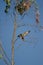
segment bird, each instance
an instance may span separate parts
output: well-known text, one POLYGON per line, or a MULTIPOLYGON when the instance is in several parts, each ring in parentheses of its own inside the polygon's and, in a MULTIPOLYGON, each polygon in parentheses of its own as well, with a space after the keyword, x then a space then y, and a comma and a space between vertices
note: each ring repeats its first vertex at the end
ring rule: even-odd
POLYGON ((22 39, 24 42, 24 37, 28 35, 30 33, 30 29, 29 31, 27 31, 23 33, 18 35, 18 37, 22 39))

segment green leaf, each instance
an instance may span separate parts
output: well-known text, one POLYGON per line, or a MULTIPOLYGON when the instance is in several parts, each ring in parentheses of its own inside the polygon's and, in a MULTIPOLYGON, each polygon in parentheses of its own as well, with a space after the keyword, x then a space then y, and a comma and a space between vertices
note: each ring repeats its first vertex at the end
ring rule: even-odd
POLYGON ((3 57, 1 53, 0 55, 0 59, 3 57))
POLYGON ((2 49, 0 46, 0 51, 2 49))
POLYGON ((11 3, 11 1, 9 0, 4 0, 7 5, 10 5, 11 3))

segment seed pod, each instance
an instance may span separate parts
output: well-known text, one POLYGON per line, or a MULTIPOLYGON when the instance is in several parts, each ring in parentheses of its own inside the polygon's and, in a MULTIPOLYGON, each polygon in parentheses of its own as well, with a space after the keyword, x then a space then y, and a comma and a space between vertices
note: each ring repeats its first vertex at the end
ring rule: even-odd
POLYGON ((40 14, 38 9, 36 12, 36 22, 39 23, 39 18, 40 14))

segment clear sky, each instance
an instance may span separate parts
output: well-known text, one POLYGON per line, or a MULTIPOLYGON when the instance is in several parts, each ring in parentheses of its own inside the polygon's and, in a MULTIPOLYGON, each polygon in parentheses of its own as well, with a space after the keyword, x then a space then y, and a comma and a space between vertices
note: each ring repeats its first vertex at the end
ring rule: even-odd
MULTIPOLYGON (((31 31, 29 35, 27 36, 26 37, 27 42, 24 42, 20 39, 17 40, 15 46, 14 44, 15 48, 15 51, 14 49, 15 54, 14 57, 15 65, 43 65, 43 30, 40 31, 38 27, 32 26, 25 26, 23 27, 17 28, 16 32, 16 36, 19 34, 29 30, 31 31), (20 45, 21 43, 21 47, 20 45)), ((11 17, 9 13, 6 15, 4 12, 5 6, 5 2, 4 4, 3 0, 0 0, 0 40, 2 41, 2 45, 6 53, 10 59, 11 61, 11 42, 13 33, 13 29, 14 23, 13 25, 14 21, 14 17, 12 15, 11 17)), ((18 26, 19 25, 24 23, 27 24, 29 23, 30 24, 35 24, 35 16, 34 7, 31 7, 30 10, 28 10, 27 16, 26 14, 22 20, 20 15, 18 18, 17 21, 18 26)), ((36 0, 38 4, 40 13, 40 25, 42 25, 43 27, 43 0, 36 0)), ((0 65, 6 65, 2 59, 0 61, 0 65)), ((10 12, 11 14, 11 11, 10 12)))

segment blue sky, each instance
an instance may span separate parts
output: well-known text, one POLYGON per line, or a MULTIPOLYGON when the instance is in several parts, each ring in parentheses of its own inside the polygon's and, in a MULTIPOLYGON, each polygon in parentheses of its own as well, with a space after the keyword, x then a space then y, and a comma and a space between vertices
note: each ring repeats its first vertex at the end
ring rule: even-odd
MULTIPOLYGON (((15 52, 14 61, 15 61, 15 65, 43 65, 43 31, 38 30, 40 29, 34 26, 32 27, 31 26, 24 26, 24 27, 17 28, 17 30, 16 30, 16 37, 19 34, 29 30, 32 32, 28 36, 26 36, 26 40, 27 40, 27 42, 24 42, 21 39, 19 39, 16 41, 16 44, 14 45, 15 46, 15 50, 14 51, 15 52), (21 44, 21 46, 19 46, 21 44), (36 46, 34 47, 34 46, 36 46), (31 38, 31 39, 30 38, 31 38), (30 40, 29 39, 30 39, 30 40)), ((0 0, 0 39, 2 41, 2 45, 5 51, 6 51, 6 53, 10 59, 11 61, 11 40, 12 40, 12 35, 13 35, 13 27, 14 27, 14 24, 13 23, 14 23, 14 17, 13 16, 11 17, 9 13, 7 15, 4 13, 5 3, 3 2, 3 0, 0 0)), ((29 24, 35 24, 35 17, 34 17, 35 15, 34 14, 36 14, 34 13, 34 8, 32 6, 29 11, 29 10, 27 15, 25 15, 25 17, 21 20, 21 17, 20 16, 17 18, 17 24, 21 25, 20 24, 23 24, 23 23, 28 24, 29 23, 29 24)), ((39 0, 40 1, 36 0, 38 4, 39 7, 39 11, 40 11, 40 25, 43 25, 43 0, 39 0)), ((6 65, 2 59, 0 60, 0 65, 6 65)), ((10 11, 10 13, 12 12, 10 11)))

